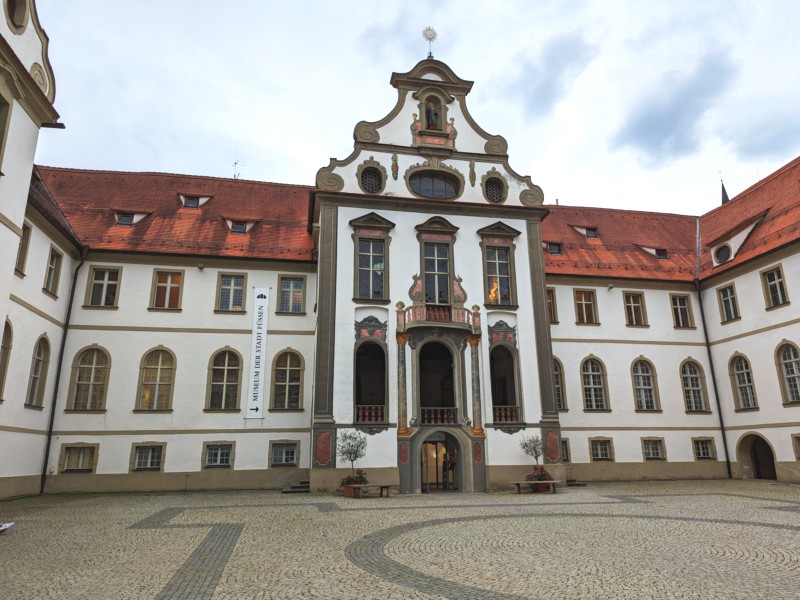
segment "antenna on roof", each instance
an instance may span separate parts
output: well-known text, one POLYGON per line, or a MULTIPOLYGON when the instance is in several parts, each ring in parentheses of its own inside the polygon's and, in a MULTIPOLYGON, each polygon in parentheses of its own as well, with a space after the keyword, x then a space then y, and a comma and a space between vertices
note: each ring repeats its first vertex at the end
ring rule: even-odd
POLYGON ((239 179, 241 175, 238 168, 240 167, 246 167, 246 164, 242 163, 239 159, 235 159, 232 161, 226 161, 226 164, 233 166, 233 179, 239 179))

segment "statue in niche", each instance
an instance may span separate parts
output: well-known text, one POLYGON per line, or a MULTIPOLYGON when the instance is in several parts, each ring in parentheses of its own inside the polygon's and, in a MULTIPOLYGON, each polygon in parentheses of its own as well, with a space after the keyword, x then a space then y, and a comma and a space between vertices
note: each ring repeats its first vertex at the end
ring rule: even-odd
POLYGON ((433 99, 429 99, 426 104, 426 113, 427 129, 440 129, 438 122, 439 112, 439 108, 433 99))

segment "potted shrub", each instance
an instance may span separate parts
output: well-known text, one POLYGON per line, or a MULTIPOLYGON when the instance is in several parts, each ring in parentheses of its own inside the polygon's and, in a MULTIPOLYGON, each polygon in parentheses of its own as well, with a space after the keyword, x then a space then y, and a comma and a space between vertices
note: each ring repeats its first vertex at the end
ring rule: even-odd
MULTIPOLYGON (((524 452, 535 459, 536 463, 531 473, 526 476, 526 481, 533 482, 543 482, 552 481, 553 477, 549 473, 544 466, 539 466, 539 458, 543 456, 544 448, 544 442, 537 434, 530 436, 523 436, 520 445, 524 452)), ((550 491, 550 484, 546 483, 531 483, 530 487, 532 491, 550 491)))
POLYGON ((355 470, 354 463, 366 455, 367 437, 361 433, 355 432, 345 432, 340 435, 337 444, 337 452, 339 457, 351 463, 351 474, 344 477, 340 484, 346 497, 360 497, 360 488, 356 487, 351 487, 355 484, 367 484, 368 482, 365 472, 361 469, 355 470))

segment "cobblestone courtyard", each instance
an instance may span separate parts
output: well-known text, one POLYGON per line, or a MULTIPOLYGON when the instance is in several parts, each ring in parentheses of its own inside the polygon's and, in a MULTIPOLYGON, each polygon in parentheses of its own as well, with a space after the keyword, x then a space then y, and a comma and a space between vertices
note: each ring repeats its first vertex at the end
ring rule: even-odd
POLYGON ((354 500, 322 495, 291 496, 258 491, 173 494, 47 496, 0 503, 0 520, 15 520, 15 527, 0 538, 0 595, 7 600, 29 598, 88 599, 146 598, 151 599, 207 598, 222 599, 280 598, 448 598, 453 599, 582 598, 800 598, 800 486, 754 482, 704 482, 605 483, 560 490, 558 494, 442 494, 354 500))

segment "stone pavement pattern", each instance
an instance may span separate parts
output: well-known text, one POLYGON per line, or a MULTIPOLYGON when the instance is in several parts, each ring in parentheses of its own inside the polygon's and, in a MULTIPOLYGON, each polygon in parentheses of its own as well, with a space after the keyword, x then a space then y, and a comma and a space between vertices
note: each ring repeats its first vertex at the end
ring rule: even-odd
POLYGON ((0 520, 16 520, 15 529, 0 538, 0 596, 5 599, 145 599, 376 598, 454 599, 593 598, 800 598, 800 486, 723 480, 714 482, 598 483, 582 488, 565 488, 558 494, 439 494, 356 500, 324 495, 292 496, 257 491, 172 494, 43 496, 0 503, 0 520))

